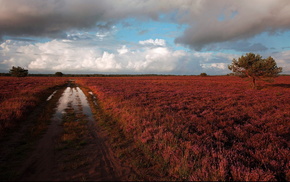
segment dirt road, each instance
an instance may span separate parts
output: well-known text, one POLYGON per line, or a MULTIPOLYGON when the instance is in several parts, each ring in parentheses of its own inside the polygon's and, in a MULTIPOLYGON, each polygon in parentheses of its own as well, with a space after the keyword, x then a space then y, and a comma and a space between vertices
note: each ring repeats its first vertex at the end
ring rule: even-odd
POLYGON ((106 180, 112 181, 121 180, 126 180, 130 173, 129 169, 121 165, 115 157, 110 149, 106 144, 106 139, 99 128, 97 127, 95 119, 86 96, 81 89, 71 80, 65 89, 56 90, 47 100, 47 102, 58 99, 57 105, 47 130, 35 144, 31 151, 26 155, 26 159, 19 164, 15 178, 10 179, 34 181, 45 180, 95 180, 93 181, 106 180))

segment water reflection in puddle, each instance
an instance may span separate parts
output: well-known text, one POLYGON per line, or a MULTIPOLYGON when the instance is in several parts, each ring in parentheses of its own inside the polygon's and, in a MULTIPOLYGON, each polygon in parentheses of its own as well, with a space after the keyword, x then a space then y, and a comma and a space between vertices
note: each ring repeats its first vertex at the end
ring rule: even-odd
POLYGON ((48 101, 54 96, 57 91, 56 89, 47 99, 46 101, 48 101))
POLYGON ((56 111, 53 117, 53 119, 59 121, 59 123, 61 123, 62 117, 66 112, 64 111, 70 106, 72 106, 76 112, 82 113, 86 115, 90 121, 93 121, 93 115, 90 107, 86 97, 82 90, 78 87, 67 87, 64 91, 58 102, 58 107, 57 105, 56 111))
POLYGON ((96 100, 97 100, 96 96, 92 93, 94 92, 89 91, 91 92, 87 92, 93 97, 93 102, 96 107, 98 105, 96 100))

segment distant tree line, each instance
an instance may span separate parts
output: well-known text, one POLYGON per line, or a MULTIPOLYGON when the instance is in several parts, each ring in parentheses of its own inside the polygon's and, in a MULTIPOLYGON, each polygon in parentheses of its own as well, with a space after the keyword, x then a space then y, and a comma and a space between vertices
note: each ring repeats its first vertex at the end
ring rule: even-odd
MULTIPOLYGON (((278 75, 282 72, 282 68, 277 66, 276 61, 271 57, 264 59, 258 54, 250 53, 246 53, 248 54, 244 55, 237 59, 233 59, 231 64, 227 66, 230 71, 234 72, 226 75, 230 76, 234 76, 247 77, 251 79, 253 88, 256 88, 256 80, 272 81, 272 78, 279 76, 278 75)), ((174 75, 152 74, 64 74, 61 72, 57 72, 54 74, 29 74, 27 70, 21 67, 13 67, 9 71, 9 73, 0 73, 0 76, 10 76, 19 77, 34 76, 53 77, 51 76, 58 77, 64 77, 62 76, 69 77, 125 77, 156 76, 172 76, 174 75)), ((204 77, 209 75, 206 73, 200 73, 199 77, 200 76, 204 77)), ((179 76, 185 76, 184 74, 179 76)), ((186 76, 192 76, 191 74, 186 76)))

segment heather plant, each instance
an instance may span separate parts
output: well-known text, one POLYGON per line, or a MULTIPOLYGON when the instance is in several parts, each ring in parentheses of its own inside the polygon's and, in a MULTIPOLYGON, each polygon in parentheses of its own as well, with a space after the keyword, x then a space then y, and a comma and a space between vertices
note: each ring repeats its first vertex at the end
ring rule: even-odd
MULTIPOLYGON (((65 83, 65 79, 49 78, 44 77, 38 78, 34 77, 26 77, 22 79, 11 77, 0 77, 0 106, 1 110, 0 119, 0 135, 2 130, 6 129, 16 124, 16 121, 19 121, 24 118, 27 112, 36 106, 40 102, 42 97, 48 89, 65 83)), ((50 92, 45 94, 51 94, 50 92)))
POLYGON ((147 160, 151 160, 152 165, 150 169, 159 171, 175 180, 240 180, 244 181, 253 180, 289 180, 289 151, 290 91, 288 87, 279 87, 279 85, 289 85, 289 77, 282 77, 276 78, 276 85, 265 83, 263 90, 245 90, 245 82, 239 77, 146 77, 123 78, 78 78, 77 82, 90 88, 97 96, 104 110, 117 120, 122 132, 133 140, 144 151, 147 160))

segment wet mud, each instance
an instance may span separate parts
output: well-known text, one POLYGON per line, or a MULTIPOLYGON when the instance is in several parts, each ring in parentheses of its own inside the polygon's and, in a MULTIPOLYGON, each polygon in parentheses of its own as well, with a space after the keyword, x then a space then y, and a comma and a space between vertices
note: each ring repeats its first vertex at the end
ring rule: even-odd
MULTIPOLYGON (((126 170, 120 168, 116 159, 105 143, 105 139, 98 133, 98 129, 93 114, 86 96, 83 92, 81 88, 76 85, 74 81, 70 81, 65 89, 54 91, 47 99, 48 103, 53 97, 57 97, 55 93, 63 91, 63 92, 59 99, 50 123, 47 130, 39 140, 34 149, 28 156, 19 169, 19 176, 16 180, 36 181, 43 180, 49 181, 54 180, 74 180, 113 181, 126 179, 124 173, 126 170), (74 131, 73 125, 80 128, 80 130, 74 134, 68 132, 74 131), (70 140, 67 136, 72 136, 78 138, 74 140, 70 140), (72 130, 67 130, 70 126, 72 130)), ((89 94, 93 97, 96 98, 91 91, 89 94)), ((97 104, 97 102, 93 100, 93 104, 97 104)))

